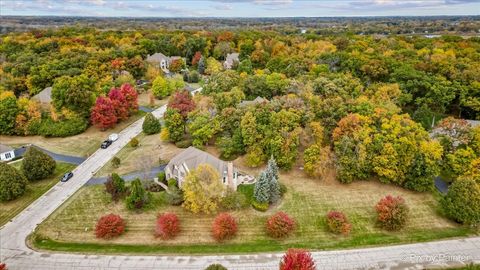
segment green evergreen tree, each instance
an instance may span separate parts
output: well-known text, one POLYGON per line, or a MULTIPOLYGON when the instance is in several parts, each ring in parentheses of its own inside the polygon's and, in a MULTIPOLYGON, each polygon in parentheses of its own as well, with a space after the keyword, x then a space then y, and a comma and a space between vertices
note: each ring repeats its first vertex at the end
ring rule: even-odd
POLYGON ((199 61, 198 64, 198 71, 202 76, 205 72, 205 60, 203 56, 202 56, 199 61))
POLYGON ((160 121, 156 118, 154 117, 152 113, 147 113, 145 117, 145 119, 142 126, 143 132, 148 135, 156 134, 160 132, 161 130, 161 125, 160 121))
POLYGON ((269 198, 269 203, 273 203, 277 202, 280 198, 280 189, 278 168, 277 164, 275 160, 272 156, 268 162, 267 169, 266 167, 265 173, 268 180, 269 198))
POLYGON ((54 159, 45 153, 38 149, 34 147, 29 147, 24 155, 21 166, 21 170, 28 180, 32 181, 33 180, 38 180, 43 179, 49 176, 54 172, 56 167, 56 163, 54 159))
POLYGON ((255 183, 254 190, 254 197, 257 202, 264 203, 268 203, 270 200, 270 185, 269 180, 267 175, 264 170, 259 176, 257 182, 255 183))
POLYGON ((130 194, 126 199, 127 208, 131 210, 136 209, 141 209, 147 202, 148 204, 148 194, 144 188, 140 180, 141 179, 136 178, 132 183, 130 187, 130 194))
POLYGON ((0 201, 7 201, 12 200, 20 196, 24 193, 27 184, 27 180, 24 175, 23 175, 16 169, 12 166, 2 162, 0 162, 0 201))

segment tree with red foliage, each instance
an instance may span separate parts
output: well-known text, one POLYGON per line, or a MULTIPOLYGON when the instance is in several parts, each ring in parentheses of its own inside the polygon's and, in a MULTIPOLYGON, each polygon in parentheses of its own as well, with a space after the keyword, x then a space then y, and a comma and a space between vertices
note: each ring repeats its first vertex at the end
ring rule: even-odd
POLYGON ((155 236, 164 239, 164 240, 171 239, 177 236, 180 231, 180 222, 176 214, 170 213, 163 213, 157 217, 157 219, 155 231, 155 236))
POLYGON ((345 214, 339 211, 329 211, 327 215, 327 223, 329 228, 331 232, 338 234, 342 234, 347 235, 350 233, 351 228, 351 224, 349 223, 347 218, 345 214))
POLYGON ((406 223, 408 216, 408 208, 405 203, 405 200, 400 196, 395 197, 390 195, 387 195, 378 202, 375 208, 377 212, 377 220, 380 225, 384 228, 388 230, 398 230, 402 228, 406 223))
POLYGON ((279 269, 282 270, 315 270, 316 268, 315 263, 312 257, 310 252, 302 249, 288 249, 281 261, 279 269))
POLYGON ((128 83, 123 83, 120 88, 120 92, 124 95, 125 98, 127 103, 127 107, 130 115, 138 110, 138 93, 133 86, 128 83))
POLYGON ((91 120, 93 124, 103 130, 113 127, 117 123, 118 119, 115 110, 113 102, 109 98, 103 97, 98 97, 95 105, 91 113, 91 120))
POLYGON ((111 65, 114 70, 119 70, 123 68, 125 62, 124 59, 120 58, 117 58, 111 61, 111 65))
POLYGON ((115 111, 115 115, 117 116, 118 120, 119 121, 127 119, 129 115, 129 111, 128 104, 124 95, 119 89, 113 88, 112 88, 108 94, 108 97, 111 101, 115 111))
POLYGON ((197 51, 193 57, 192 60, 191 64, 193 65, 191 66, 197 66, 197 65, 200 60, 202 56, 201 52, 197 51))
POLYGON ((217 241, 221 241, 233 238, 236 234, 238 229, 237 223, 234 217, 227 213, 222 213, 218 215, 217 216, 212 225, 212 235, 217 241))
POLYGON ((278 212, 272 216, 267 220, 266 227, 267 234, 272 237, 277 238, 282 238, 288 236, 294 230, 296 225, 295 220, 288 216, 286 213, 282 212, 278 212))
POLYGON ((97 238, 110 239, 119 236, 124 233, 125 229, 125 222, 119 215, 111 214, 107 214, 109 215, 102 216, 98 221, 96 225, 95 232, 97 238))
POLYGON ((188 113, 194 110, 195 108, 195 104, 189 92, 185 90, 174 93, 170 99, 167 107, 172 109, 176 109, 183 117, 185 120, 187 117, 188 113))
POLYGON ((5 263, 0 263, 0 270, 8 270, 8 269, 5 263))

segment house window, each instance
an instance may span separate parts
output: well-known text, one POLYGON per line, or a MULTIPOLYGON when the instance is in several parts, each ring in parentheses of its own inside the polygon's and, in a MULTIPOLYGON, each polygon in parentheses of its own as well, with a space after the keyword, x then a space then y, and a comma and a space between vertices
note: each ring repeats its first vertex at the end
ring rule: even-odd
POLYGON ((10 159, 11 157, 11 153, 6 153, 5 156, 6 159, 10 159))

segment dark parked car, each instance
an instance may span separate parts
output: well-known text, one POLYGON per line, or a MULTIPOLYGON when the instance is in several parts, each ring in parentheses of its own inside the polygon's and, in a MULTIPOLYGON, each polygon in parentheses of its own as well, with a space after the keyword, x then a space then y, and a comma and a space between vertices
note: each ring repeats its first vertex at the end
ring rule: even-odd
POLYGON ((105 149, 109 147, 112 143, 112 141, 108 140, 104 140, 106 141, 102 142, 101 147, 103 149, 105 149))
POLYGON ((71 178, 73 177, 73 173, 72 172, 68 172, 66 173, 65 173, 61 180, 61 182, 66 182, 71 178))

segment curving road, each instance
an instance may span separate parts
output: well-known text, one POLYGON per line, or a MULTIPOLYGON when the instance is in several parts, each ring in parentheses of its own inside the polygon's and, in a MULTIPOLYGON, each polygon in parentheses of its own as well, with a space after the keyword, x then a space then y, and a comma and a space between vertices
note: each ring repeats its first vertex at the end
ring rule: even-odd
MULTIPOLYGON (((34 251, 27 247, 25 240, 41 222, 89 180, 95 172, 99 169, 124 147, 130 140, 141 132, 143 117, 119 133, 119 139, 108 148, 98 150, 74 170, 74 177, 65 183, 59 183, 32 204, 8 223, 3 226, 0 231, 0 261, 5 262, 11 270, 22 269, 49 270, 56 269, 60 270, 77 269, 163 269, 167 270, 180 269, 202 269, 212 263, 221 263, 229 269, 277 269, 282 253, 246 255, 194 256, 143 256, 89 255, 54 253, 34 251)), ((318 269, 420 269, 430 266, 462 265, 468 263, 480 263, 480 237, 405 245, 350 250, 315 252, 313 253, 318 269)), ((161 117, 167 108, 163 106, 152 112, 157 117, 161 117)))

